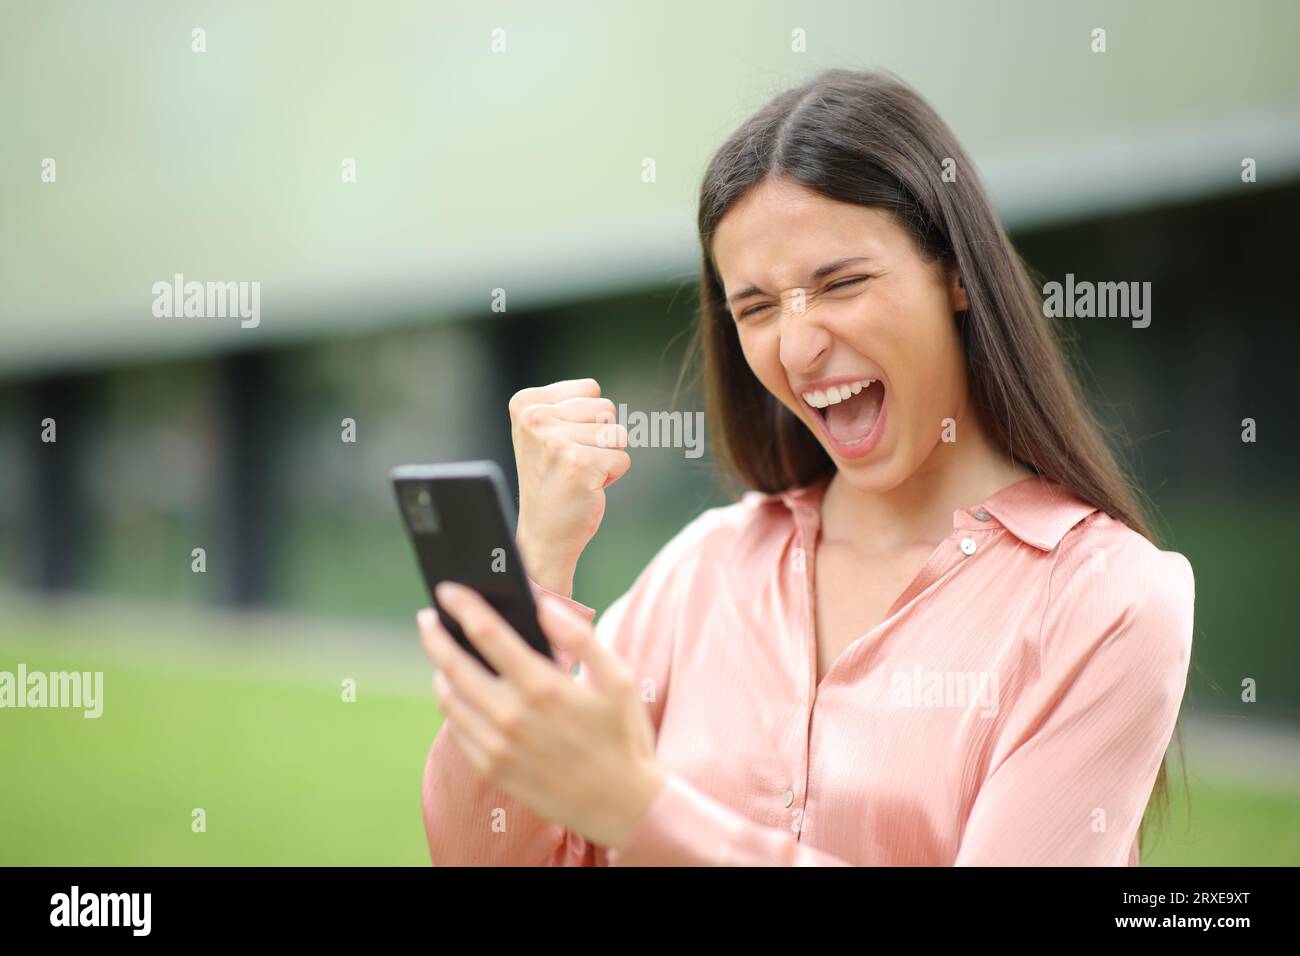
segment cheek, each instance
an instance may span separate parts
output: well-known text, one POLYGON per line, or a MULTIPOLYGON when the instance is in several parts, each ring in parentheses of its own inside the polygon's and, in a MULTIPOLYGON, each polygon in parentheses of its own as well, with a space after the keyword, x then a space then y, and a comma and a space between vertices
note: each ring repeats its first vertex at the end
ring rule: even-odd
POLYGON ((964 354, 954 320, 941 310, 926 309, 913 312, 905 321, 892 326, 898 333, 888 339, 888 360, 882 354, 882 361, 892 362, 884 367, 896 385, 895 419, 912 441, 924 445, 940 434, 942 419, 958 413, 965 386, 964 354))
POLYGON ((953 396, 960 392, 964 378, 963 355, 960 343, 955 331, 935 323, 913 342, 910 366, 914 386, 921 386, 922 394, 934 402, 947 405, 953 396))
POLYGON ((780 357, 780 337, 763 329, 740 329, 738 333, 742 352, 751 370, 764 386, 778 396, 782 396, 785 385, 785 378, 780 357))

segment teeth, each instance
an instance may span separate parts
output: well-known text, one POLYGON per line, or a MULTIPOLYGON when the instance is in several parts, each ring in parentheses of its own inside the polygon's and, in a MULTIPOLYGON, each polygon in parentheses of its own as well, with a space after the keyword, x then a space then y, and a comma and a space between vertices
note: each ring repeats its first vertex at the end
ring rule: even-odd
POLYGON ((801 395, 806 403, 815 408, 824 408, 830 405, 838 403, 858 394, 865 388, 869 388, 877 380, 871 379, 864 379, 851 383, 831 387, 825 390, 816 390, 805 392, 801 395))

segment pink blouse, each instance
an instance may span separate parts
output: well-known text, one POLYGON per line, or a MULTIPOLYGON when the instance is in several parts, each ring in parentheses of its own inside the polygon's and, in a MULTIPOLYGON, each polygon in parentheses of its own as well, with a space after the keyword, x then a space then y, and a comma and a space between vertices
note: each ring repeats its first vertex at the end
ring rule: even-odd
MULTIPOLYGON (((1138 826, 1179 713, 1191 651, 1194 585, 1190 565, 1054 484, 1030 477, 953 516, 953 528, 878 625, 848 645, 818 684, 813 612, 815 550, 825 481, 776 495, 749 492, 737 503, 703 512, 661 549, 632 585, 596 622, 597 636, 634 668, 657 733, 657 757, 667 773, 663 787, 623 848, 607 849, 546 820, 485 783, 444 733, 435 736, 423 774, 422 805, 431 861, 439 865, 1138 865, 1138 826)), ((569 601, 590 620, 594 610, 569 601)))

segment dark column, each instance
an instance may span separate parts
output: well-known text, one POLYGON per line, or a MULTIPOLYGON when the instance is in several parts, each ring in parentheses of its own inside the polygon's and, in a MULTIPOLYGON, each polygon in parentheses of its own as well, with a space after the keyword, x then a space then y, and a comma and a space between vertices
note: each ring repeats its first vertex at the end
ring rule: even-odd
MULTIPOLYGON (((487 341, 490 358, 483 373, 481 392, 485 407, 504 407, 512 394, 522 388, 547 384, 544 356, 548 339, 542 332, 549 325, 553 335, 559 317, 550 313, 533 313, 522 317, 498 316, 482 321, 482 334, 487 341)), ((518 503, 518 487, 508 416, 502 415, 492 420, 501 423, 480 438, 484 445, 481 454, 496 461, 506 473, 514 500, 518 503)))
POLYGON ((35 380, 27 388, 25 411, 20 417, 20 434, 28 453, 31 503, 26 531, 31 562, 24 575, 35 587, 48 591, 66 590, 83 583, 81 577, 90 540, 89 513, 84 491, 86 453, 89 382, 82 376, 57 376, 35 380), (55 419, 55 442, 42 442, 43 419, 55 419))
POLYGON ((208 553, 208 570, 221 572, 228 600, 239 607, 262 603, 269 593, 270 547, 273 538, 272 519, 273 463, 269 458, 275 403, 272 386, 272 359, 263 352, 241 352, 218 359, 217 393, 223 432, 222 474, 218 476, 220 535, 220 554, 208 553))

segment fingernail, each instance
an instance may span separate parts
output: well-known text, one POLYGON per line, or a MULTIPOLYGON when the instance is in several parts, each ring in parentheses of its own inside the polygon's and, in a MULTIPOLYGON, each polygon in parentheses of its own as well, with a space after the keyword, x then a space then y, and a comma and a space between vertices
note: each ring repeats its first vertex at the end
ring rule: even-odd
POLYGON ((435 586, 435 594, 440 602, 454 601, 458 591, 458 587, 455 583, 448 581, 444 581, 435 586))
POLYGON ((432 623, 433 615, 432 608, 422 608, 417 611, 417 624, 422 627, 427 627, 432 623))

